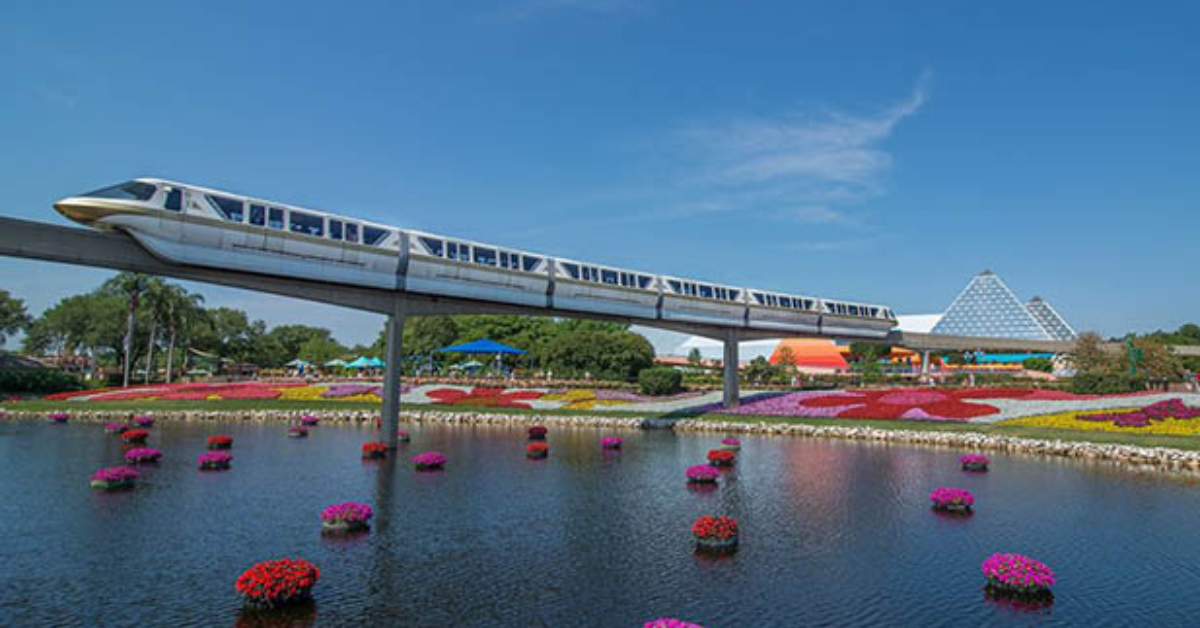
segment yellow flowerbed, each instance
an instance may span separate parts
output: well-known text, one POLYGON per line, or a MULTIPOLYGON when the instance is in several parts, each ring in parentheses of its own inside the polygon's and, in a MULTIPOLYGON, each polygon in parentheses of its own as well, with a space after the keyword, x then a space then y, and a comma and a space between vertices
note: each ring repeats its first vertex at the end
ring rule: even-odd
POLYGON ((325 391, 326 387, 316 386, 299 386, 295 387, 287 387, 279 389, 280 393, 278 399, 292 401, 311 401, 322 400, 321 393, 325 391))
POLYGON ((589 410, 599 407, 612 407, 630 404, 630 401, 613 399, 598 399, 596 391, 588 389, 573 389, 564 393, 543 395, 538 401, 560 401, 566 403, 558 409, 569 410, 589 410))
MULTIPOLYGON (((1002 425, 1015 426, 1057 428, 1090 431, 1098 431, 1122 433, 1186 436, 1200 435, 1200 419, 1168 419, 1161 421, 1152 421, 1150 425, 1145 427, 1123 427, 1114 425, 1111 421, 1088 421, 1076 419, 1077 415, 1095 414, 1099 410, 1082 412, 1076 411, 1034 416, 1008 420, 1001 422, 1002 425)), ((1102 412, 1123 412, 1136 410, 1133 408, 1105 410, 1102 412)))

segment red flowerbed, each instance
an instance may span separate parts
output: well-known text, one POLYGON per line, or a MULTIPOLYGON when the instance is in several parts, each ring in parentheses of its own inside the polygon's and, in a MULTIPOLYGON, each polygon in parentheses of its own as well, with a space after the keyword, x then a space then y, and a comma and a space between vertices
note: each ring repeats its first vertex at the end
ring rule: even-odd
POLYGON ((456 389, 439 389, 427 392, 426 396, 432 399, 435 404, 457 405, 532 408, 527 402, 542 397, 544 393, 536 391, 507 391, 502 388, 492 388, 474 387, 469 392, 456 389))
POLYGON ((128 429, 121 433, 122 440, 127 443, 137 443, 144 442, 150 433, 144 429, 128 429))
POLYGON ((80 397, 88 397, 90 402, 149 400, 204 400, 214 397, 224 400, 246 400, 279 398, 282 389, 306 385, 301 383, 266 383, 248 382, 229 384, 193 383, 163 384, 144 386, 116 387, 93 390, 59 393, 47 396, 46 400, 57 401, 68 400, 80 397))
POLYGON ((735 452, 728 450, 710 450, 707 455, 707 458, 710 463, 716 466, 733 466, 736 456, 735 452))
POLYGON ((710 516, 702 516, 696 520, 692 527, 692 531, 695 536, 700 539, 727 539, 738 536, 739 531, 738 527, 738 523, 735 519, 725 516, 716 517, 710 516))
POLYGON ((538 458, 547 456, 549 451, 549 445, 543 442, 536 442, 527 444, 525 450, 528 457, 538 458))
POLYGON ((260 562, 244 572, 236 581, 235 588, 251 606, 266 608, 274 608, 306 600, 311 597, 311 591, 319 579, 321 571, 314 564, 304 559, 284 559, 260 562))
POLYGON ((363 443, 361 449, 363 458, 369 458, 382 457, 386 456, 388 449, 386 442, 371 442, 369 443, 363 443))
POLYGON ((223 449, 231 447, 233 440, 231 436, 225 435, 215 435, 207 438, 206 443, 209 449, 223 449))

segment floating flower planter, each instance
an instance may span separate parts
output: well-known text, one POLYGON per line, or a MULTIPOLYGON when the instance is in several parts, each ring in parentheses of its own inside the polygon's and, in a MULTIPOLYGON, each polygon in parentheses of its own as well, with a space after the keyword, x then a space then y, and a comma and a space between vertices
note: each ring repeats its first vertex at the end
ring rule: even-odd
POLYGON ((430 471, 443 469, 446 463, 446 459, 444 455, 439 452, 431 451, 419 454, 411 459, 417 471, 430 471))
POLYGON ((717 517, 707 516, 702 516, 692 525, 692 531, 695 538, 697 551, 715 553, 727 553, 737 550, 739 538, 739 530, 737 520, 724 516, 717 517))
POLYGON ((155 424, 156 418, 149 416, 137 416, 133 418, 133 423, 141 427, 147 428, 151 427, 155 424))
POLYGON ((137 444, 144 443, 149 436, 149 432, 144 429, 136 428, 138 429, 126 429, 121 435, 122 442, 133 444, 137 444))
POLYGON ((929 496, 935 510, 958 513, 966 513, 971 511, 974 501, 973 494, 968 490, 945 487, 938 487, 931 492, 929 496))
POLYGON ((355 502, 344 502, 326 507, 321 513, 322 529, 324 533, 335 534, 350 533, 369 530, 369 521, 373 515, 371 507, 367 504, 355 502))
POLYGON ((643 626, 643 628, 704 628, 703 626, 687 621, 671 618, 661 618, 647 622, 643 626))
POLYGON ((213 450, 221 450, 230 449, 232 446, 233 440, 231 436, 225 435, 215 435, 207 438, 206 444, 208 449, 213 450))
POLYGON ((364 443, 361 449, 363 459, 381 459, 386 457, 388 449, 387 444, 383 442, 373 442, 369 443, 364 443))
POLYGON ((231 464, 232 456, 229 454, 221 452, 207 452, 200 455, 197 460, 201 471, 219 471, 228 470, 231 464))
POLYGON ((987 592, 993 595, 1022 599, 1043 600, 1051 597, 1051 588, 1056 582, 1054 573, 1048 566, 1037 560, 1018 554, 1006 554, 996 553, 982 563, 982 570, 987 582, 987 592))
POLYGON ((64 424, 68 422, 69 416, 66 412, 55 412, 47 415, 47 420, 52 423, 60 424, 64 424))
POLYGON ((718 467, 733 467, 736 461, 736 453, 732 451, 723 450, 710 450, 707 455, 708 460, 710 465, 718 467))
POLYGON ((531 440, 545 440, 548 431, 546 427, 542 426, 533 426, 528 429, 528 438, 531 440))
POLYGON ((734 437, 726 437, 721 441, 722 449, 736 452, 741 450, 741 444, 740 440, 734 437))
POLYGON ((163 455, 161 451, 155 448, 149 447, 140 447, 130 449, 125 452, 124 456, 127 462, 134 464, 156 463, 163 455))
POLYGON ((527 445, 525 449, 526 457, 532 459, 544 459, 548 457, 549 451, 549 446, 543 442, 535 442, 527 445))
POLYGON ((411 440, 411 436, 409 432, 404 430, 399 430, 397 434, 397 439, 399 443, 409 443, 411 440))
POLYGON ((602 449, 609 450, 618 450, 622 448, 623 440, 620 436, 606 436, 601 438, 600 442, 602 449))
POLYGON ((243 573, 236 581, 236 590, 243 596, 245 605, 250 608, 258 610, 274 609, 305 602, 311 599, 311 591, 319 579, 320 571, 315 565, 305 559, 282 559, 258 563, 243 573))
POLYGON ((687 468, 686 473, 686 477, 689 484, 716 484, 718 479, 721 474, 719 469, 711 465, 695 465, 687 468))
POLYGON ((300 425, 307 427, 313 427, 319 425, 319 418, 315 416, 311 415, 305 415, 300 418, 300 425))
POLYGON ((90 486, 95 489, 107 491, 127 490, 133 488, 140 474, 134 469, 126 466, 120 466, 98 469, 91 477, 90 486))
POLYGON ((110 423, 105 424, 105 432, 111 434, 115 434, 119 435, 124 433, 125 431, 129 429, 127 425, 120 423, 110 423))
POLYGON ((970 471, 987 471, 990 460, 987 456, 979 454, 968 454, 960 457, 960 462, 963 470, 970 471))
POLYGON ((303 426, 290 426, 287 431, 287 436, 291 438, 306 438, 309 434, 308 428, 303 426))

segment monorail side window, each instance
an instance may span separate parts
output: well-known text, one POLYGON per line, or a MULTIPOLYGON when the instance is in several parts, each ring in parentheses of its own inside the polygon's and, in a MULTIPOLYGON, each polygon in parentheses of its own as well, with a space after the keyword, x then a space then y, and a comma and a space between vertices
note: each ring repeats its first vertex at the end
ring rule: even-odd
POLYGON ((752 292, 752 295, 759 305, 765 305, 765 300, 764 296, 760 293, 756 292, 752 292))
POLYGON ((205 195, 206 199, 214 210, 228 221, 242 223, 244 218, 244 206, 242 201, 234 199, 212 195, 205 195))
POLYGON ((683 294, 683 288, 681 282, 674 280, 668 280, 668 284, 672 291, 678 294, 683 294))
POLYGON ((256 226, 264 226, 266 222, 266 210, 265 206, 254 204, 250 204, 249 220, 249 224, 256 226))
POLYGON ((173 211, 181 211, 182 207, 182 190, 175 188, 170 188, 165 199, 164 208, 173 211))
POLYGON ((639 275, 637 278, 638 286, 643 289, 647 289, 652 283, 652 279, 647 276, 643 276, 639 275))
POLYGON ((284 212, 282 209, 274 208, 269 208, 268 215, 268 226, 273 229, 283 230, 284 226, 284 212))
POLYGON ((713 298, 714 296, 712 286, 702 285, 699 288, 699 296, 706 298, 713 298))
POLYGON ((319 237, 323 235, 324 229, 324 219, 320 216, 292 210, 289 214, 290 216, 290 232, 319 237))
POLYGON ((525 255, 522 258, 522 269, 526 272, 533 272, 541 262, 542 258, 525 255))
MULTIPOLYGON (((354 223, 346 223, 345 228, 345 242, 357 243, 359 241, 358 232, 358 225, 354 223)), ((438 254, 440 257, 440 240, 439 242, 438 254)))
POLYGON ((492 266, 496 266, 497 254, 497 250, 480 247, 474 247, 474 262, 477 264, 492 266))
POLYGON ((739 290, 729 290, 730 300, 735 301, 737 301, 739 296, 740 292, 739 290))
POLYGON ((364 225, 363 228, 363 243, 370 246, 379 246, 387 236, 389 232, 387 230, 364 225))
POLYGON ((507 269, 509 264, 509 253, 502 251, 499 254, 499 266, 502 268, 507 269))
POLYGON ((618 275, 617 271, 605 270, 601 270, 601 279, 604 283, 612 285, 619 285, 618 275))
POLYGON ((343 236, 343 222, 339 220, 329 219, 329 237, 336 240, 342 240, 343 236))
POLYGON ((80 196, 128 200, 145 201, 150 199, 154 195, 156 188, 154 185, 138 181, 131 181, 118 185, 104 188, 83 194, 80 196))
POLYGON ((571 263, 565 263, 564 261, 561 265, 563 269, 571 278, 576 280, 580 279, 580 268, 578 265, 571 263))
POLYGON ((780 297, 780 303, 781 307, 788 308, 790 309, 792 306, 791 299, 788 297, 780 297))

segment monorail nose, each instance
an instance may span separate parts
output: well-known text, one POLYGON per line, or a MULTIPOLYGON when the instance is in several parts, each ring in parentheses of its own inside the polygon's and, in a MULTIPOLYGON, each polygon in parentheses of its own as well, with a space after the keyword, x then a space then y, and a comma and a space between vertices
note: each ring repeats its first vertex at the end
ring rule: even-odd
POLYGON ((89 204, 86 200, 79 197, 69 197, 58 201, 54 205, 54 209, 63 216, 71 220, 82 223, 87 224, 99 217, 95 207, 89 204))

